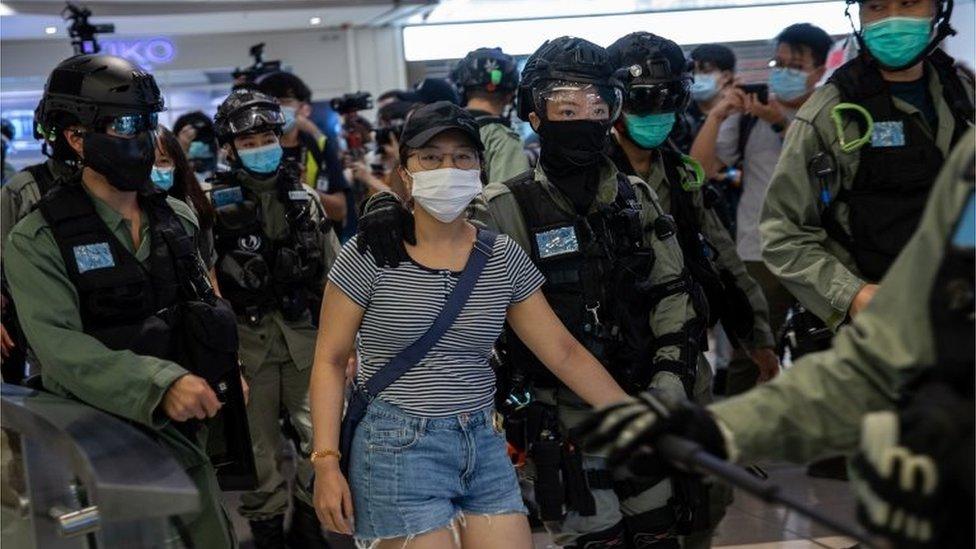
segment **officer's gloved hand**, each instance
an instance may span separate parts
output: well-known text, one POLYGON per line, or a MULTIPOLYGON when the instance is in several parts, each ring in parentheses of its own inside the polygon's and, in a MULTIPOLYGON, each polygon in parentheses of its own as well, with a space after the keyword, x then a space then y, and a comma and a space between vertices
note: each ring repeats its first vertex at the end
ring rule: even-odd
POLYGON ((637 398, 610 406, 597 411, 573 431, 577 439, 588 451, 608 456, 609 464, 614 467, 621 467, 637 477, 658 478, 669 469, 680 467, 655 451, 655 442, 661 435, 670 434, 688 439, 700 445, 708 452, 723 459, 727 458, 724 439, 718 426, 705 409, 685 399, 673 399, 661 392, 653 389, 639 394, 637 398))
POLYGON ((962 521, 971 520, 973 475, 973 410, 971 401, 961 398, 953 389, 941 384, 934 384, 920 389, 911 402, 900 414, 890 411, 870 413, 863 419, 860 452, 851 459, 851 481, 858 503, 858 518, 868 529, 896 542, 897 546, 953 547, 961 545, 951 536, 962 527, 962 521))
POLYGON ((358 222, 357 250, 364 255, 368 250, 372 254, 377 267, 395 267, 403 260, 408 259, 403 243, 416 244, 413 215, 406 208, 397 196, 390 192, 381 192, 374 195, 364 204, 362 214, 358 222))

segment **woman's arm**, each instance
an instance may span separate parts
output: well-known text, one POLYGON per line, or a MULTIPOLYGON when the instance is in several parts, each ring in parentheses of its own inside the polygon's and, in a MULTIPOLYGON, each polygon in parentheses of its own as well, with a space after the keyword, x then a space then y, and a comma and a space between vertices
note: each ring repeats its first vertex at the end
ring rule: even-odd
POLYGON ((577 341, 556 316, 541 292, 537 290, 525 300, 515 303, 508 309, 507 320, 518 336, 546 367, 574 392, 594 407, 601 407, 627 399, 628 395, 620 387, 601 364, 577 341))
MULTIPOLYGON (((313 450, 320 452, 327 450, 338 451, 340 423, 343 409, 346 365, 365 311, 329 281, 326 286, 320 314, 319 331, 316 344, 314 363, 310 381, 309 394, 313 432, 313 450)), ((351 534, 352 503, 347 484, 340 473, 338 460, 334 457, 324 457, 314 460, 316 478, 315 503, 320 519, 329 530, 351 534)))

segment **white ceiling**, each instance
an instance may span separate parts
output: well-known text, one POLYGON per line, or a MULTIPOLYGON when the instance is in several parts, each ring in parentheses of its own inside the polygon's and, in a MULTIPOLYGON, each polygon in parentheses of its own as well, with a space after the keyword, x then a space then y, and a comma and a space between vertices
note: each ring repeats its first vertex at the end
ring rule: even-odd
MULTIPOLYGON (((430 9, 436 0, 221 0, 186 1, 180 0, 157 1, 151 0, 101 0, 96 2, 78 2, 92 10, 91 24, 114 23, 116 35, 133 36, 149 34, 165 34, 169 35, 235 33, 300 29, 380 26, 404 19, 430 9), (321 18, 320 25, 312 26, 309 20, 314 17, 321 18)), ((0 40, 44 39, 63 40, 67 38, 67 22, 59 15, 64 6, 63 0, 4 0, 0 7, 0 21, 0 40), (46 27, 56 27, 55 34, 45 34, 46 27)))

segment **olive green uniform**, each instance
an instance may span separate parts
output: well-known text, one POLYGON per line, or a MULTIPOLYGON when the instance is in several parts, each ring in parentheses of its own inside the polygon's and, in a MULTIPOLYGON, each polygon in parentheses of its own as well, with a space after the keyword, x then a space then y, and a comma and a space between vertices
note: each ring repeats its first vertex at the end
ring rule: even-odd
MULTIPOLYGON (((696 188, 691 194, 694 208, 697 215, 696 221, 703 235, 715 249, 717 256, 715 262, 719 270, 726 270, 734 276, 737 286, 746 294, 752 307, 754 320, 754 328, 751 340, 741 342, 749 350, 774 347, 775 342, 770 326, 768 307, 761 288, 749 274, 743 262, 737 253, 735 244, 728 231, 722 224, 714 210, 705 207, 701 193, 696 188)), ((667 180, 662 155, 656 155, 648 175, 638 174, 655 192, 665 213, 670 214, 671 200, 671 183, 667 180)), ((682 185, 691 188, 697 187, 697 176, 689 166, 678 168, 682 178, 682 185)))
POLYGON ((512 128, 499 123, 491 123, 480 127, 480 136, 485 148, 484 155, 484 165, 488 182, 502 182, 530 169, 528 159, 523 150, 523 145, 519 134, 512 128))
MULTIPOLYGON (((40 199, 40 188, 29 170, 23 170, 13 175, 0 189, 0 238, 4 242, 15 224, 29 214, 40 199)), ((74 168, 56 160, 48 159, 46 164, 56 180, 74 174, 74 168)))
POLYGON ((972 170, 975 131, 970 130, 961 140, 934 185, 918 229, 886 274, 869 306, 848 326, 839 331, 830 350, 805 356, 776 379, 744 394, 709 407, 725 432, 731 459, 743 462, 761 458, 769 458, 805 462, 820 456, 856 451, 860 436, 862 418, 866 413, 894 409, 907 383, 936 361, 934 335, 928 313, 931 291, 945 253, 947 240, 973 187, 972 170))
MULTIPOLYGON (((189 372, 176 363, 149 356, 137 355, 127 350, 111 350, 95 338, 85 333, 80 315, 79 295, 67 272, 61 253, 48 224, 39 211, 34 211, 14 226, 4 245, 4 268, 12 295, 18 306, 18 318, 32 348, 44 366, 42 378, 45 388, 58 395, 72 397, 149 429, 175 455, 199 490, 202 512, 188 519, 186 524, 197 547, 219 548, 236 546, 230 523, 221 506, 215 473, 208 458, 197 441, 191 441, 179 433, 160 408, 160 403, 171 384, 189 372)), ((142 213, 140 246, 136 248, 131 237, 129 222, 104 202, 91 195, 97 214, 120 243, 144 265, 149 261, 152 247, 148 215, 142 213)), ((189 234, 195 237, 197 232, 196 218, 185 203, 171 198, 166 200, 189 234)))
MULTIPOLYGON (((587 517, 571 512, 553 535, 554 541, 562 545, 568 544, 584 534, 608 529, 621 521, 623 514, 634 515, 665 505, 671 495, 670 483, 664 482, 621 502, 612 489, 591 490, 596 504, 596 515, 587 517)), ((644 230, 644 244, 652 248, 655 257, 649 282, 655 285, 677 280, 684 269, 683 257, 675 235, 661 241, 654 233, 654 222, 662 213, 657 196, 653 189, 638 178, 630 178, 641 207, 641 219, 644 230)), ((485 189, 482 202, 476 202, 473 213, 474 219, 512 238, 530 254, 532 250, 529 231, 515 197, 506 185, 491 182, 485 189)), ((677 332, 696 315, 688 294, 680 293, 666 296, 655 306, 648 320, 655 336, 677 332)), ((537 391, 537 400, 556 405, 558 419, 567 433, 589 415, 592 409, 575 394, 564 388, 537 391)), ((616 167, 607 158, 601 170, 600 183, 590 213, 612 204, 616 199, 618 188, 616 167)), ((699 355, 694 392, 695 400, 704 404, 710 401, 711 371, 704 357, 699 355)), ((540 166, 534 172, 536 183, 543 186, 556 205, 568 213, 575 211, 569 199, 550 182, 540 166)), ((656 375, 651 385, 683 399, 685 392, 680 378, 672 372, 663 371, 656 375)), ((665 359, 679 360, 680 348, 672 345, 657 348, 654 361, 665 359)), ((605 468, 605 458, 599 455, 584 455, 583 466, 587 469, 605 468)))
MULTIPOLYGON (((289 506, 287 482, 278 469, 276 458, 281 439, 279 414, 282 407, 286 408, 291 423, 301 439, 296 486, 297 495, 306 503, 313 504, 306 490, 312 475, 312 467, 307 458, 311 450, 312 437, 308 389, 317 331, 312 322, 312 311, 296 322, 286 321, 278 310, 266 314, 254 325, 239 317, 240 355, 245 377, 250 386, 250 397, 247 408, 257 470, 258 484, 257 489, 242 496, 239 512, 250 520, 261 520, 284 514, 289 506)), ((255 195, 264 232, 271 239, 285 238, 289 231, 285 207, 279 199, 274 179, 258 180, 242 174, 238 181, 255 195)), ((339 250, 339 245, 333 230, 320 235, 326 271, 330 268, 339 250)), ((316 220, 325 214, 314 191, 308 189, 309 200, 314 202, 310 210, 316 220)))
MULTIPOLYGON (((781 155, 769 187, 760 222, 763 259, 770 270, 801 303, 834 330, 847 318, 852 299, 868 281, 859 272, 851 255, 841 244, 828 236, 821 223, 821 183, 809 170, 810 160, 826 146, 836 162, 836 174, 829 183, 829 196, 836 196, 840 188, 851 189, 860 160, 858 152, 844 153, 840 147, 838 132, 831 116, 832 109, 841 101, 838 88, 833 84, 827 84, 816 91, 802 106, 788 130, 781 155)), ((938 128, 930 128, 923 114, 913 106, 893 96, 893 101, 896 108, 912 116, 934 140, 945 157, 949 154, 950 143, 955 127, 955 120, 943 95, 942 85, 933 68, 927 65, 925 73, 938 118, 938 128)), ((860 137, 861 132, 854 116, 844 116, 843 130, 846 142, 851 142, 860 137)), ((841 201, 835 209, 836 218, 846 233, 850 235, 849 208, 841 201)), ((968 93, 972 99, 973 89, 966 83, 968 93)))

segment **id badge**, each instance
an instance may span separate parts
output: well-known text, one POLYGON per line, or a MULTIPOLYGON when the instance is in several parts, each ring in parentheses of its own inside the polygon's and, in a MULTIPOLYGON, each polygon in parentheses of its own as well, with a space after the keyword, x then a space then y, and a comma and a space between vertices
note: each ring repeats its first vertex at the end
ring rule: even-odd
POLYGON ((288 192, 288 196, 290 200, 295 201, 303 201, 307 200, 309 196, 307 192, 303 190, 292 190, 288 192))
POLYGON ((580 251, 577 235, 574 226, 565 226, 541 232, 535 234, 536 245, 539 252, 540 258, 545 259, 564 255, 580 251))
POLYGON ((84 273, 91 270, 114 267, 115 263, 109 244, 106 242, 92 244, 75 246, 73 249, 74 256, 79 273, 84 273))
POLYGON ((243 194, 240 186, 226 188, 213 190, 211 194, 212 196, 212 202, 215 208, 218 208, 229 205, 243 202, 243 194))
POLYGON ((904 125, 902 121, 878 121, 874 123, 871 139, 872 147, 883 148, 902 147, 906 145, 905 138, 904 125))

